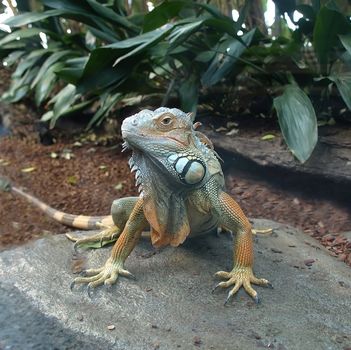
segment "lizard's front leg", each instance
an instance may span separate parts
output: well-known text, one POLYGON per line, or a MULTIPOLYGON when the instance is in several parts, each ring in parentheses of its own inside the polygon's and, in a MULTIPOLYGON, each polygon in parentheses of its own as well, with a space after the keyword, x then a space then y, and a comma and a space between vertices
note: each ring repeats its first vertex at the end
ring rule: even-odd
POLYGON ((219 283, 215 288, 220 287, 224 288, 233 286, 228 295, 226 302, 227 303, 234 294, 243 286, 247 293, 258 303, 259 300, 257 292, 252 288, 251 283, 261 285, 270 286, 269 280, 256 278, 252 271, 254 258, 253 251, 253 242, 251 225, 238 204, 226 193, 222 191, 219 194, 218 200, 216 208, 220 215, 220 225, 236 233, 233 249, 234 259, 233 269, 229 272, 223 271, 216 272, 216 276, 227 279, 227 281, 219 283))
POLYGON ((79 283, 87 283, 89 289, 94 288, 102 284, 111 285, 115 283, 119 275, 130 277, 133 275, 130 272, 124 269, 124 263, 127 258, 136 245, 144 228, 147 227, 148 223, 144 216, 143 207, 143 202, 142 198, 139 198, 121 234, 113 247, 111 255, 108 259, 103 267, 96 269, 90 269, 85 272, 88 277, 79 277, 74 280, 72 285, 79 283))
POLYGON ((66 235, 71 241, 75 242, 74 248, 99 248, 111 243, 115 242, 123 230, 127 221, 131 214, 138 200, 138 197, 125 197, 114 200, 114 201, 111 207, 111 212, 113 223, 113 225, 104 227, 105 226, 100 227, 104 229, 96 234, 88 236, 78 237, 67 234, 66 235))

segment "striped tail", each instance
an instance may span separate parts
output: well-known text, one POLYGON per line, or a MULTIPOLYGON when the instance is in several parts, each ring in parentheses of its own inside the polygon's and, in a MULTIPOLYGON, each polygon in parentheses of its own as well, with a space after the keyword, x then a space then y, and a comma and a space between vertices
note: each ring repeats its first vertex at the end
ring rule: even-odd
POLYGON ((24 198, 34 205, 40 209, 48 216, 58 222, 64 225, 75 228, 80 229, 87 230, 98 229, 102 227, 107 227, 113 225, 112 215, 104 216, 94 216, 74 215, 65 213, 61 211, 55 209, 46 204, 35 197, 24 192, 20 189, 11 185, 9 181, 0 178, 0 189, 10 192, 14 193, 24 198))

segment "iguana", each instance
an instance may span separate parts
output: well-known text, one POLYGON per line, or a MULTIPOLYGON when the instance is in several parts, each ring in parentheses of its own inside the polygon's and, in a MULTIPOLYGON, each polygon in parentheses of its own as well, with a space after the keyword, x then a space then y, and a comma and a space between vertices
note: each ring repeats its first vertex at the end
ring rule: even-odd
POLYGON ((224 190, 224 178, 219 160, 210 140, 203 134, 196 130, 199 123, 194 123, 193 113, 185 113, 175 108, 162 108, 154 110, 144 110, 124 120, 121 129, 124 142, 124 149, 132 149, 132 155, 128 163, 135 175, 140 195, 136 197, 121 198, 114 201, 111 208, 111 216, 95 217, 70 215, 56 210, 4 181, 1 186, 25 197, 53 218, 64 224, 78 228, 89 229, 106 228, 97 235, 82 238, 68 237, 75 242, 75 246, 116 241, 111 254, 103 267, 85 270, 85 276, 75 278, 73 284, 87 283, 89 290, 103 284, 109 286, 115 283, 119 275, 133 277, 131 273, 124 268, 125 261, 136 245, 143 231, 150 227, 152 244, 156 247, 168 245, 179 246, 189 236, 201 235, 217 228, 224 228, 235 233, 233 251, 234 259, 232 271, 219 271, 215 275, 226 280, 218 283, 216 287, 232 287, 228 294, 226 303, 242 286, 255 301, 260 302, 257 293, 250 284, 271 286, 267 280, 255 277, 253 273, 253 231, 248 220, 239 206, 224 190))

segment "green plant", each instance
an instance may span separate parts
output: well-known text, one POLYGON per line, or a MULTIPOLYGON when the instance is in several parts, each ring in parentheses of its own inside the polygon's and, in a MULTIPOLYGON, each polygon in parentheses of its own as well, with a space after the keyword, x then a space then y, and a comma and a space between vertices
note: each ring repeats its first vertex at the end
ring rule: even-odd
POLYGON ((347 106, 351 107, 350 94, 350 19, 331 2, 322 6, 315 0, 312 5, 300 4, 295 0, 275 1, 281 13, 292 17, 293 11, 298 10, 304 15, 297 23, 298 27, 295 31, 289 30, 283 19, 278 18, 281 34, 278 38, 262 34, 257 28, 243 28, 252 1, 245 1, 237 21, 223 14, 213 6, 201 2, 178 0, 161 2, 150 12, 128 14, 121 1, 84 0, 77 2, 65 0, 42 0, 41 11, 21 13, 6 22, 18 30, 0 39, 0 53, 9 65, 17 63, 10 89, 2 98, 10 102, 15 102, 33 92, 37 105, 44 105, 48 109, 42 118, 54 125, 58 118, 89 108, 94 114, 88 126, 99 124, 109 113, 123 105, 139 100, 133 97, 144 95, 160 96, 159 103, 166 104, 170 98, 178 97, 182 109, 195 112, 198 102, 211 98, 211 90, 220 85, 224 92, 232 87, 241 75, 248 76, 274 98, 273 105, 276 109, 283 136, 295 156, 302 162, 307 160, 317 142, 317 120, 313 105, 308 96, 311 87, 319 87, 323 96, 329 97, 330 83, 335 84, 347 106), (310 66, 304 54, 311 44, 318 63, 310 66), (47 40, 47 47, 43 47, 42 39, 44 34, 47 40))

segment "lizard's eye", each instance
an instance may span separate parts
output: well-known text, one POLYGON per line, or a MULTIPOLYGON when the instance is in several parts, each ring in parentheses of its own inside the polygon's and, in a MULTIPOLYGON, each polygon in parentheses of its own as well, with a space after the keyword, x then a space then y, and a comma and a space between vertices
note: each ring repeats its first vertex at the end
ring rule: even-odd
POLYGON ((172 122, 172 118, 170 116, 166 116, 161 119, 161 124, 165 126, 167 126, 171 124, 172 122))

